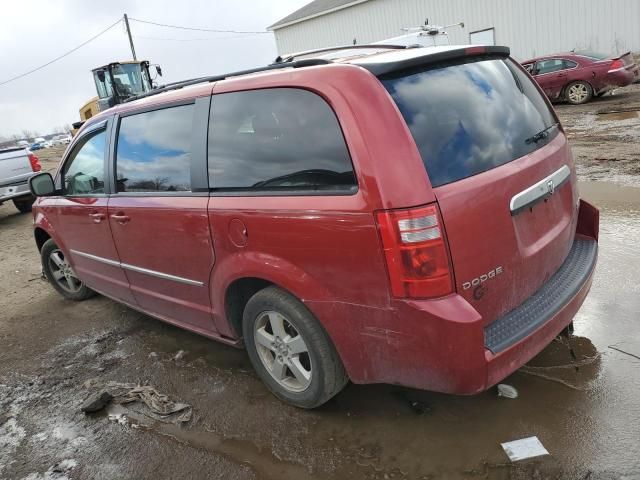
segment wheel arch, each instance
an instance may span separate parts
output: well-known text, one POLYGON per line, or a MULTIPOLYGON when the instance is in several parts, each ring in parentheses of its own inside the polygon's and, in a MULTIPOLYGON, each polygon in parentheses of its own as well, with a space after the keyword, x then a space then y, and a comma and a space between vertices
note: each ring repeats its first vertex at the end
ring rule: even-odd
MULTIPOLYGON (((230 255, 216 263, 212 273, 211 284, 211 295, 214 312, 220 312, 221 321, 217 324, 221 333, 232 338, 240 338, 242 330, 242 314, 247 301, 258 291, 272 285, 280 288, 304 303, 309 300, 326 300, 331 298, 329 292, 313 277, 298 266, 280 258, 262 253, 252 252, 240 252, 234 255, 230 255)), ((317 319, 322 325, 322 319, 317 319)))
POLYGON ((34 236, 38 251, 41 251, 43 246, 45 242, 51 238, 52 238, 50 234, 43 228, 36 226, 34 229, 34 236))
POLYGON ((224 299, 225 316, 236 338, 242 338, 242 323, 244 310, 249 299, 257 292, 275 284, 262 278, 252 277, 243 277, 235 280, 229 284, 225 292, 224 299))

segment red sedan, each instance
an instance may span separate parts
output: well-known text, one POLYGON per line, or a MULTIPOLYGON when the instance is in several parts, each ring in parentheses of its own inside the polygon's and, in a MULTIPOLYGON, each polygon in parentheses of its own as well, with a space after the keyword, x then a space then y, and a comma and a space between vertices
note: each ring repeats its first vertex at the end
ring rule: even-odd
POLYGON ((565 100, 572 104, 584 104, 594 96, 599 96, 615 88, 623 87, 640 80, 640 70, 630 52, 615 57, 588 51, 578 51, 568 53, 551 55, 528 60, 521 63, 534 78, 551 100, 565 100))

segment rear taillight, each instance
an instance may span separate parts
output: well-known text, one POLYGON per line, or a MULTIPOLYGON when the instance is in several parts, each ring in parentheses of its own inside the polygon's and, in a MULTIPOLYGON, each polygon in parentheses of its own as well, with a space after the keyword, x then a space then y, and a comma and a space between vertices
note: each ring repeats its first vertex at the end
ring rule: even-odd
POLYGON ((28 157, 32 170, 32 171, 37 172, 41 171, 41 166, 39 162, 39 160, 33 153, 29 153, 28 157))
POLYGON ((617 60, 613 60, 609 68, 610 71, 622 69, 624 67, 624 63, 619 59, 615 59, 617 60))
POLYGON ((382 241, 388 269, 392 293, 395 297, 408 298, 430 298, 444 296, 453 292, 453 285, 450 260, 439 211, 436 204, 405 210, 390 210, 377 212, 377 221, 382 241))

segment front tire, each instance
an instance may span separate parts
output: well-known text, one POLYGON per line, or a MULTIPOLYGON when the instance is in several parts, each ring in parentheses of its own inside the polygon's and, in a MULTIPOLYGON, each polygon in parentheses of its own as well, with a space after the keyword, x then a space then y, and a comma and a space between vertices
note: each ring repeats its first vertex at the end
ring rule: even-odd
POLYGON ((47 279, 52 285, 64 298, 75 301, 82 301, 96 294, 95 292, 87 287, 77 276, 69 264, 65 255, 53 240, 54 239, 48 239, 41 248, 41 259, 43 271, 47 279))
POLYGON ((34 197, 30 197, 26 199, 14 199, 13 202, 14 206, 22 213, 26 213, 31 212, 32 208, 32 204, 34 203, 35 199, 34 197))
POLYGON ((259 376, 275 396, 285 402, 297 407, 309 409, 322 405, 342 390, 349 380, 336 350, 327 334, 317 320, 300 301, 282 289, 272 286, 257 292, 248 302, 245 308, 243 318, 243 335, 251 363, 259 376))
POLYGON ((566 87, 565 94, 565 98, 567 102, 573 105, 580 105, 585 103, 589 101, 593 96, 593 90, 590 84, 586 82, 581 81, 577 81, 570 84, 566 87))

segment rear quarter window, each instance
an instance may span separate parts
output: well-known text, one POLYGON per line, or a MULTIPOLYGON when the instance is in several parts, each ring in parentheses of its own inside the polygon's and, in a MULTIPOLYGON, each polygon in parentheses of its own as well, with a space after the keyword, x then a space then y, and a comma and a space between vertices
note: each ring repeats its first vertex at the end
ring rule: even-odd
POLYGON ((208 158, 209 184, 213 191, 224 192, 291 192, 311 194, 321 194, 329 192, 349 194, 358 190, 349 153, 337 119, 333 111, 321 97, 309 91, 291 88, 275 88, 213 95, 209 125, 208 158))
POLYGON ((421 155, 431 182, 434 187, 450 183, 497 167, 534 151, 550 141, 559 130, 554 127, 557 121, 533 82, 511 59, 448 63, 422 69, 400 72, 380 79, 397 105, 410 130, 421 155), (535 141, 531 137, 546 129, 548 133, 535 141))

